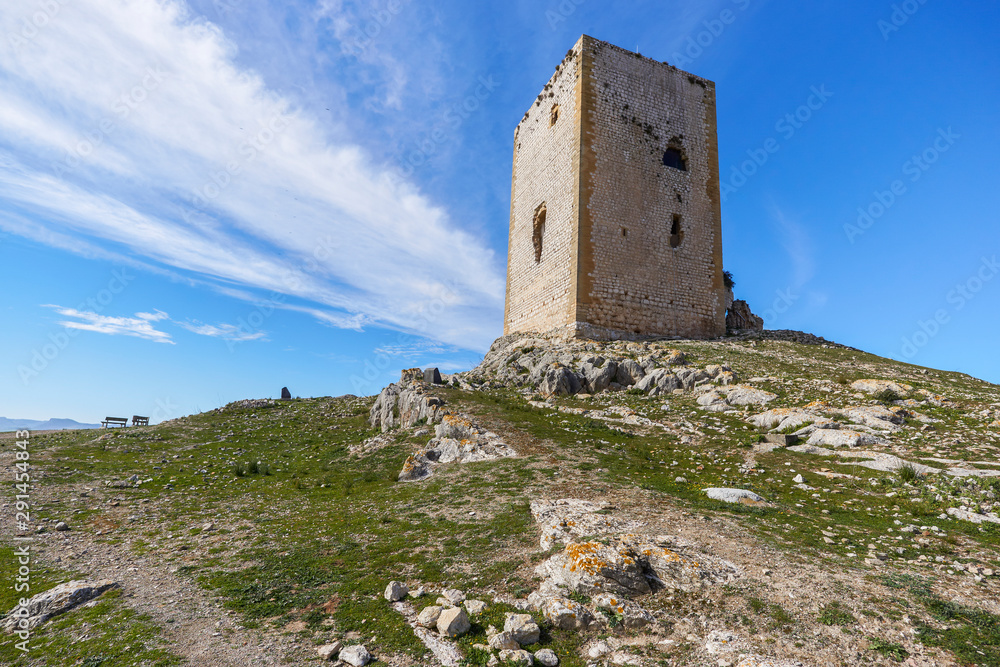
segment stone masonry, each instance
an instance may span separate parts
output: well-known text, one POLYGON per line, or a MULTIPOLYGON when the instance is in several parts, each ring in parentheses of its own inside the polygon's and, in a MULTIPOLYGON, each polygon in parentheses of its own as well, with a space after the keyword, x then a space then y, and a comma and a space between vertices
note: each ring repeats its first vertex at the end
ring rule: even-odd
POLYGON ((725 288, 723 283, 715 83, 584 35, 568 53, 515 131, 505 327, 505 333, 563 331, 570 335, 600 339, 639 338, 655 336, 715 337, 725 333, 725 288))

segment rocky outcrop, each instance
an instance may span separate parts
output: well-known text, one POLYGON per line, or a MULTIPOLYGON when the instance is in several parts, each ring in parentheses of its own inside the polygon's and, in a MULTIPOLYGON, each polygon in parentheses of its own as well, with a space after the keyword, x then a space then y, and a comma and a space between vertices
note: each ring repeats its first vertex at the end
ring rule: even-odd
POLYGON ((763 331, 763 319, 753 314, 745 300, 734 300, 727 311, 726 316, 726 322, 727 330, 738 330, 763 331))
POLYGON ((53 617, 69 611, 75 607, 99 596, 108 590, 119 587, 118 583, 108 580, 94 581, 71 581, 57 586, 47 591, 36 595, 29 599, 25 605, 19 605, 9 612, 0 622, 0 628, 7 632, 32 630, 40 626, 53 617))
POLYGON ((388 385, 379 395, 369 411, 369 424, 374 428, 381 428, 383 433, 394 428, 411 426, 423 421, 429 424, 439 422, 446 413, 443 400, 429 393, 430 386, 423 381, 423 372, 418 376, 412 374, 408 375, 404 372, 404 381, 388 385))
POLYGON ((466 417, 459 415, 446 414, 441 417, 441 422, 435 428, 435 437, 429 441, 427 445, 406 459, 398 481, 419 481, 431 476, 435 467, 442 464, 476 462, 516 456, 516 451, 510 447, 496 434, 481 428, 466 417))

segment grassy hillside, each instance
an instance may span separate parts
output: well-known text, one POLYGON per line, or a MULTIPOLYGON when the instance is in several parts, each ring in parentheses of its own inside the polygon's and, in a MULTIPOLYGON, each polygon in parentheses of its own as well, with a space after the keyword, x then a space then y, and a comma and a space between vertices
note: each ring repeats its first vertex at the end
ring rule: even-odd
MULTIPOLYGON (((707 665, 752 654, 812 664, 893 664, 911 655, 930 664, 1000 665, 997 591, 1000 566, 1000 525, 951 518, 947 508, 989 507, 1000 493, 1000 478, 916 473, 911 466, 888 472, 862 467, 856 459, 758 447, 763 430, 746 422, 760 407, 713 413, 700 408, 695 391, 651 398, 631 390, 542 400, 534 389, 494 384, 494 388, 435 387, 431 392, 515 448, 518 457, 437 467, 428 481, 397 483, 405 459, 431 437, 423 423, 382 434, 367 425, 372 398, 319 398, 224 408, 151 427, 108 432, 77 431, 39 435, 30 440, 34 479, 32 523, 47 527, 38 537, 38 589, 73 576, 116 578, 104 568, 109 554, 162 568, 233 614, 213 642, 270 641, 269 656, 296 664, 315 659, 315 647, 335 639, 365 643, 382 664, 433 664, 411 629, 380 595, 390 579, 435 591, 454 587, 490 604, 461 642, 473 664, 486 655, 470 648, 539 584, 533 568, 555 552, 543 551, 528 504, 535 498, 608 500, 610 512, 691 540, 741 570, 735 582, 691 592, 661 590, 640 601, 657 619, 655 626, 631 633, 613 625, 592 634, 559 630, 544 622, 539 646, 554 648, 564 666, 586 665, 579 649, 606 635, 649 665, 707 665), (706 498, 706 487, 750 488, 767 501, 756 505, 728 504, 706 498), (724 628, 742 641, 740 653, 715 655, 703 649, 709 632, 724 628), (54 532, 56 521, 67 521, 71 531, 54 532), (800 473, 808 489, 794 485, 800 473)), ((922 369, 843 348, 764 340, 668 343, 696 367, 726 362, 744 382, 778 395, 765 409, 799 407, 818 400, 836 408, 878 402, 849 387, 855 380, 873 378, 903 382, 947 399, 914 408, 935 423, 909 421, 872 449, 928 466, 1000 471, 1000 389, 965 375, 922 369)), ((30 655, 20 656, 9 640, 0 647, 0 663, 16 665, 111 665, 201 663, 184 632, 193 621, 157 597, 157 590, 126 582, 122 593, 51 622, 38 632, 30 655)), ((13 433, 0 438, 4 468, 14 465, 13 433)), ((11 579, 11 548, 0 554, 0 574, 11 579)), ((14 592, 0 589, 0 606, 13 607, 14 592)), ((413 602, 419 608, 433 602, 434 593, 413 602)))

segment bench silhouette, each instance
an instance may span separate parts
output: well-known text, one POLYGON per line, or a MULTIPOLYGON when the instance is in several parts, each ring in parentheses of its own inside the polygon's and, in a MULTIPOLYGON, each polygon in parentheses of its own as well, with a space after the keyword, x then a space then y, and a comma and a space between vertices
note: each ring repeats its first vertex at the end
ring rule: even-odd
POLYGON ((105 428, 118 427, 122 428, 127 427, 128 423, 128 418, 120 417, 106 417, 102 424, 105 428))
POLYGON ((134 415, 132 418, 132 426, 149 426, 149 417, 138 416, 134 415))

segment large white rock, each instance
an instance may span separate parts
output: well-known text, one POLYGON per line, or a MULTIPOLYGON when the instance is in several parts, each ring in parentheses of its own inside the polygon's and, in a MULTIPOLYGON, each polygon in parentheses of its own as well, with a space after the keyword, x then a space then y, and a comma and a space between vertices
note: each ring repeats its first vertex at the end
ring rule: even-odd
POLYGON ((118 588, 119 584, 110 580, 90 581, 75 580, 54 587, 29 599, 24 607, 17 606, 6 615, 0 623, 0 628, 9 631, 16 629, 21 630, 31 630, 43 624, 51 618, 66 612, 81 604, 99 596, 109 589, 118 588))
POLYGON ((743 489, 725 488, 707 488, 705 491, 708 497, 712 499, 730 503, 739 503, 748 500, 755 502, 764 502, 764 499, 758 495, 748 490, 743 489))
POLYGON ((529 645, 537 643, 540 637, 540 628, 534 620, 529 614, 518 614, 508 613, 504 627, 504 632, 509 632, 514 639, 521 645, 529 645))
POLYGON ((468 632, 471 628, 471 624, 464 608, 460 607, 454 607, 454 608, 443 610, 437 620, 437 629, 441 635, 451 637, 458 637, 468 632))
POLYGON ((405 598, 409 591, 408 587, 403 582, 393 581, 387 585, 384 594, 385 599, 391 602, 399 601, 405 598))
POLYGON ((364 645, 352 645, 341 650, 339 656, 340 660, 353 667, 362 667, 371 661, 371 655, 364 645))
POLYGON ((436 605, 425 607, 417 616, 417 624, 423 627, 428 628, 436 627, 438 619, 443 611, 443 607, 436 605))
POLYGON ((490 637, 488 642, 491 649, 498 650, 517 650, 521 647, 511 631, 503 631, 505 632, 500 632, 490 637))
POLYGON ((581 604, 566 598, 557 597, 548 599, 543 605, 541 610, 544 616, 553 626, 566 630, 587 630, 595 619, 590 611, 581 604))
POLYGON ((744 385, 737 385, 726 388, 726 401, 731 405, 739 406, 755 404, 763 405, 777 398, 776 394, 767 391, 744 385))
POLYGON ((555 667, 560 663, 557 655, 552 649, 542 649, 535 652, 533 656, 536 662, 537 662, 544 667, 555 667))
POLYGON ((879 438, 873 435, 848 429, 818 429, 811 434, 806 444, 821 447, 855 447, 871 445, 881 442, 879 438))
POLYGON ((530 652, 519 649, 517 650, 506 650, 500 651, 499 656, 500 661, 508 664, 529 667, 534 664, 533 656, 530 652))

